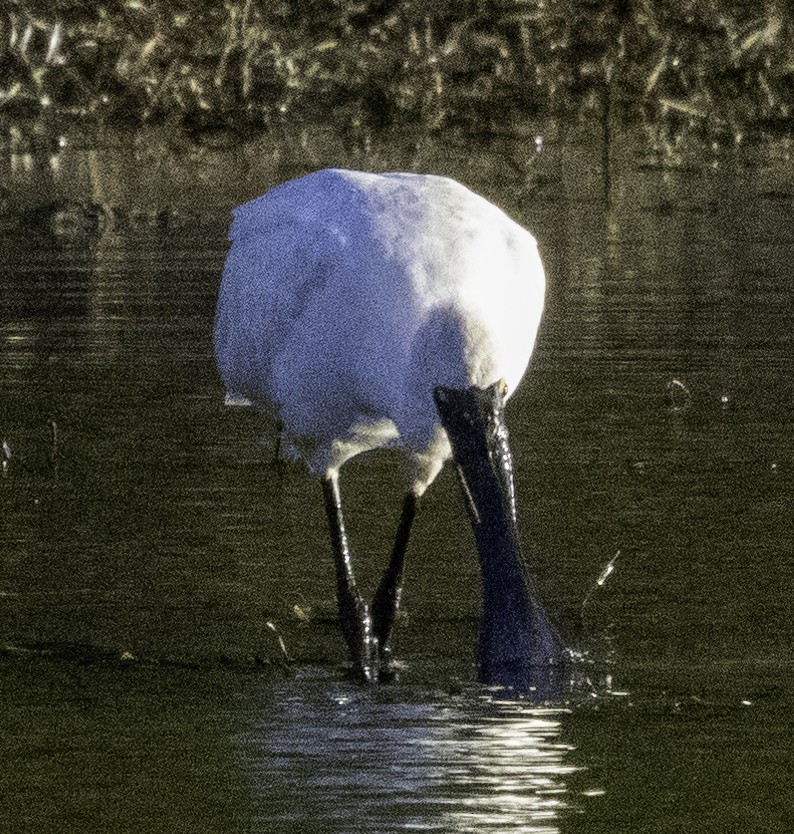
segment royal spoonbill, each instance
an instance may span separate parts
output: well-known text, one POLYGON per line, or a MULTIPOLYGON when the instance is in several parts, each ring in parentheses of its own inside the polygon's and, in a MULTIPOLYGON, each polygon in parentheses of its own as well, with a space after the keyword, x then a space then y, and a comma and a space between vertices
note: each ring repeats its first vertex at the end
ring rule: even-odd
POLYGON ((544 302, 545 276, 534 237, 494 205, 453 180, 439 176, 400 173, 376 174, 337 169, 320 171, 279 186, 234 210, 215 323, 215 358, 228 393, 248 400, 279 419, 286 443, 322 481, 335 566, 340 625, 355 667, 367 681, 389 672, 391 630, 399 606, 406 549, 418 501, 448 459, 454 457, 473 530, 482 573, 483 595, 478 672, 481 682, 527 692, 546 685, 561 657, 562 647, 525 572, 517 536, 512 461, 503 415, 504 403, 523 377, 532 352, 544 302), (401 450, 409 465, 405 499, 391 558, 371 605, 365 603, 357 587, 346 533, 339 487, 340 468, 358 453, 385 447, 401 450))

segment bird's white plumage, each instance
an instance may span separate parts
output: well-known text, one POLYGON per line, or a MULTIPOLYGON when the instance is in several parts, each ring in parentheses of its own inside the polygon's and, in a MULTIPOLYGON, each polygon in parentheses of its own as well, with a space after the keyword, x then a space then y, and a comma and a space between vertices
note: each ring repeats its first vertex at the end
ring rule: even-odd
POLYGON ((402 449, 413 463, 412 488, 421 495, 451 453, 431 395, 435 386, 484 387, 504 378, 513 392, 527 369, 542 311, 545 281, 535 239, 494 205, 454 181, 443 177, 408 174, 376 174, 326 169, 280 186, 235 210, 216 317, 215 354, 227 390, 277 413, 288 439, 314 473, 333 474, 349 458, 368 449, 390 446, 402 449))

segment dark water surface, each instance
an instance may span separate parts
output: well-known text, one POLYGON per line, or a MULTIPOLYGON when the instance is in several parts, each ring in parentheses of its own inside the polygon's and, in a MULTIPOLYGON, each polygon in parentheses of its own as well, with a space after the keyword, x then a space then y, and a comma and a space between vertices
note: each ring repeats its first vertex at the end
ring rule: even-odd
MULTIPOLYGON (((361 167, 418 168, 452 174, 499 203, 537 233, 548 269, 550 299, 531 374, 509 409, 525 545, 544 598, 576 652, 571 697, 544 710, 493 701, 473 685, 478 599, 477 565, 453 477, 444 472, 422 504, 412 548, 396 654, 406 663, 399 683, 367 690, 345 679, 320 489, 298 466, 275 466, 255 415, 225 409, 211 354, 211 327, 230 207, 301 171, 265 148, 171 156, 123 144, 100 152, 65 151, 58 159, 4 157, 12 188, 2 220, 0 352, 0 440, 5 443, 0 481, 0 831, 490 832, 781 832, 794 829, 792 480, 794 172, 786 147, 688 166, 649 164, 627 149, 606 179, 598 147, 531 147, 524 167, 437 150, 420 159, 359 160, 361 167), (281 669, 278 634, 295 660, 292 672, 281 669), (600 588, 594 581, 619 550, 613 576, 600 588)), ((400 505, 399 478, 387 453, 350 463, 342 480, 361 583, 372 588, 387 556, 400 505)))

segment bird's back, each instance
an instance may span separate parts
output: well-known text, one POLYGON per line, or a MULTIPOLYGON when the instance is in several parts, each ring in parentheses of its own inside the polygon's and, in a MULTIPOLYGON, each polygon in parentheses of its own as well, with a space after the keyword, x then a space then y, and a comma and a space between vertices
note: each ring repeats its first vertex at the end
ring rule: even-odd
MULTIPOLYGON (((534 238, 497 208, 454 181, 442 177, 326 170, 286 183, 235 210, 216 319, 216 358, 227 389, 275 409, 291 438, 309 445, 308 457, 372 429, 371 445, 402 444, 415 453, 438 440, 439 426, 432 397, 434 386, 486 386, 503 377, 513 391, 529 360, 543 304, 544 278, 534 238)), ((308 463, 315 468, 327 465, 327 453, 308 463)))

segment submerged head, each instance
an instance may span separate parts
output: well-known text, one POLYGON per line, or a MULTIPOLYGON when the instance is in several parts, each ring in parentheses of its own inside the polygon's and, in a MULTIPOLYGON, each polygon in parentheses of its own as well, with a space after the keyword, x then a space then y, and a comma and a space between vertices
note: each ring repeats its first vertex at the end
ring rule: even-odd
POLYGON ((505 383, 501 380, 486 388, 452 389, 440 386, 434 392, 438 413, 450 439, 475 538, 482 578, 483 598, 479 655, 479 676, 483 683, 512 690, 517 694, 549 699, 560 683, 563 646, 547 615, 531 580, 526 573, 517 531, 512 457, 504 417, 505 383))

